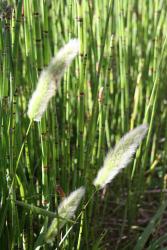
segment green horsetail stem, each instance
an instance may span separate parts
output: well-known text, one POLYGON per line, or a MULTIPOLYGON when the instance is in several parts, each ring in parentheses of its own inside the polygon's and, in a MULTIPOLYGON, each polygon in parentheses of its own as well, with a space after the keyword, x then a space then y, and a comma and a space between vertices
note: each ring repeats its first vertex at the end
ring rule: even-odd
POLYGON ((28 115, 30 119, 36 121, 40 121, 42 116, 45 111, 50 100, 55 94, 55 92, 59 85, 61 79, 65 71, 77 54, 78 54, 79 50, 79 42, 77 39, 73 39, 69 41, 69 43, 64 46, 52 60, 48 67, 44 70, 42 72, 39 78, 38 82, 37 87, 30 100, 28 108, 28 115))
POLYGON ((113 150, 109 151, 104 161, 104 165, 103 166, 99 171, 93 183, 96 187, 101 188, 102 188, 107 184, 112 181, 115 176, 124 168, 127 166, 135 152, 140 143, 144 137, 147 131, 147 125, 143 124, 144 125, 141 125, 129 132, 123 137, 121 139, 118 143, 113 150))

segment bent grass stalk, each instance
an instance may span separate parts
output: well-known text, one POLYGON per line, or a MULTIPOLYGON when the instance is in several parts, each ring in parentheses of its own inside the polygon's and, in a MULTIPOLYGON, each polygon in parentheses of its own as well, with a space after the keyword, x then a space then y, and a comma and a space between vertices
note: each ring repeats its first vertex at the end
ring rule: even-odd
POLYGON ((37 214, 38 214, 52 218, 59 218, 66 221, 71 223, 75 223, 75 221, 73 220, 68 219, 64 217, 62 217, 56 213, 49 211, 45 209, 43 209, 39 207, 35 206, 32 204, 27 204, 27 203, 16 200, 13 200, 16 204, 23 207, 28 210, 29 210, 34 213, 37 214))

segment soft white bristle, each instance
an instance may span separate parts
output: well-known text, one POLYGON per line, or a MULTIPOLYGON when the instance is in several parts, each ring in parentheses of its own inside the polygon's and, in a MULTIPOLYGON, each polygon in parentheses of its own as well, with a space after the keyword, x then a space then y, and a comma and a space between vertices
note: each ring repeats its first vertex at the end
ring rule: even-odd
POLYGON ((61 202, 58 208, 58 216, 61 218, 55 218, 52 222, 46 234, 45 240, 47 241, 45 242, 52 244, 55 239, 55 237, 60 229, 66 224, 67 220, 71 219, 74 215, 76 210, 79 205, 79 204, 85 193, 85 189, 84 187, 80 187, 80 188, 74 191, 66 198, 61 202))
POLYGON ((112 181, 115 176, 124 168, 126 167, 131 160, 137 148, 144 137, 147 131, 147 125, 143 124, 134 129, 126 134, 116 145, 114 149, 110 151, 109 152, 104 160, 104 162, 103 166, 99 171, 93 183, 97 188, 102 188, 107 184, 112 181))
POLYGON ((34 92, 31 99, 30 99, 28 107, 28 115, 30 119, 36 121, 40 121, 42 116, 46 109, 50 100, 55 94, 56 90, 59 86, 60 81, 65 71, 79 52, 79 43, 78 39, 72 39, 62 48, 61 48, 57 54, 51 61, 51 62, 45 70, 43 70, 39 78, 36 90, 34 92))

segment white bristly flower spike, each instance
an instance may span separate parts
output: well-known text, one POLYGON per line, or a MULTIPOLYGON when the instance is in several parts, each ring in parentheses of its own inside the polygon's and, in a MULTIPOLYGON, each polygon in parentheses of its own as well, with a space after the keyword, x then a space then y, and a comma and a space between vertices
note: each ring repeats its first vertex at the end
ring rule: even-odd
POLYGON ((78 39, 72 39, 62 48, 61 48, 57 54, 51 61, 47 68, 42 71, 38 81, 37 87, 32 96, 32 97, 29 102, 28 109, 28 115, 30 119, 36 121, 40 121, 42 116, 45 111, 50 100, 55 94, 57 88, 59 87, 60 81, 65 71, 79 52, 79 43, 78 39))
POLYGON ((85 189, 84 187, 80 187, 80 188, 74 191, 66 198, 61 202, 58 208, 58 214, 59 218, 54 218, 46 234, 45 238, 46 242, 52 244, 55 239, 55 237, 60 229, 67 223, 67 221, 71 219, 75 214, 75 212, 79 204, 85 193, 85 189))
POLYGON ((121 139, 111 151, 109 151, 104 160, 104 162, 103 166, 99 171, 93 183, 96 187, 98 189, 104 188, 106 184, 110 183, 113 179, 122 169, 126 167, 131 160, 137 148, 146 134, 148 128, 146 124, 143 124, 134 129, 129 132, 123 137, 121 139))

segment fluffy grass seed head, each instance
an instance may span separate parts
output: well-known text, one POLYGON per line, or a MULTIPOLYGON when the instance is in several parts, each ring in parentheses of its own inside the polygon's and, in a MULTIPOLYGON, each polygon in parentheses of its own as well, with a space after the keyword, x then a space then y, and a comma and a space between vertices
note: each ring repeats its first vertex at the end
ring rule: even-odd
POLYGON ((111 151, 109 151, 104 160, 104 162, 103 166, 99 171, 93 183, 97 188, 104 188, 105 185, 112 181, 115 176, 124 168, 126 167, 131 160, 137 148, 142 140, 145 136, 148 128, 146 124, 143 124, 134 129, 129 132, 123 137, 121 139, 111 151))
POLYGON ((40 121, 42 116, 45 111, 50 100, 55 94, 57 88, 59 87, 60 81, 65 71, 79 52, 79 43, 78 39, 72 39, 62 48, 61 48, 57 54, 51 61, 47 68, 43 70, 39 78, 36 90, 34 92, 29 102, 28 109, 28 115, 30 119, 36 121, 40 121))
POLYGON ((80 187, 80 188, 74 191, 66 198, 61 202, 58 208, 58 215, 60 218, 54 218, 46 234, 45 238, 46 242, 52 244, 58 232, 67 222, 67 220, 71 219, 74 215, 76 210, 79 205, 79 204, 85 193, 85 189, 84 187, 80 187))

